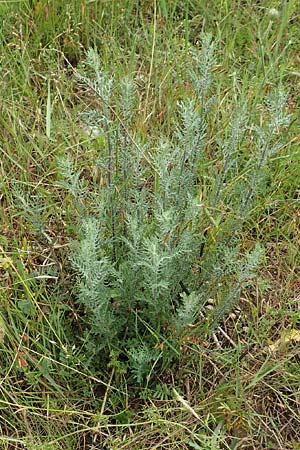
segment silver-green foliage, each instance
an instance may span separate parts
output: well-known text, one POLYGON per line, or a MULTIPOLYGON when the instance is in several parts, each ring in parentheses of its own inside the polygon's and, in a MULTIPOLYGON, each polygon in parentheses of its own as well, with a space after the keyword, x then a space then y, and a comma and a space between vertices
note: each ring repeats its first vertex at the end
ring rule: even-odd
MULTIPOLYGON (((213 92, 214 44, 211 36, 204 36, 202 50, 192 52, 192 68, 187 72, 194 89, 193 95, 178 102, 178 120, 172 137, 160 136, 154 150, 150 145, 140 142, 134 131, 135 110, 138 104, 137 90, 133 79, 128 77, 118 83, 102 70, 100 58, 94 50, 89 50, 87 57, 87 73, 76 78, 93 93, 101 106, 84 117, 88 124, 99 127, 102 143, 98 164, 102 181, 101 188, 88 189, 68 158, 60 159, 59 166, 64 185, 73 197, 81 218, 81 236, 74 244, 70 259, 78 277, 78 300, 84 307, 90 339, 94 339, 93 349, 109 351, 113 347, 126 352, 136 379, 141 382, 152 362, 157 359, 157 345, 165 329, 176 328, 178 337, 201 317, 201 308, 209 297, 217 298, 217 307, 201 329, 213 330, 238 300, 242 288, 251 282, 262 257, 262 250, 258 245, 244 256, 238 245, 238 230, 250 213, 257 191, 261 185, 269 159, 280 146, 280 129, 288 125, 289 116, 285 114, 286 95, 280 90, 272 94, 265 103, 268 122, 258 125, 250 123, 246 104, 242 108, 238 103, 229 120, 229 126, 215 138, 215 153, 212 158, 206 150, 210 137, 209 125, 218 107, 213 92), (253 152, 245 156, 245 142, 252 142, 253 152)), ((174 342, 167 348, 174 348, 174 342)))

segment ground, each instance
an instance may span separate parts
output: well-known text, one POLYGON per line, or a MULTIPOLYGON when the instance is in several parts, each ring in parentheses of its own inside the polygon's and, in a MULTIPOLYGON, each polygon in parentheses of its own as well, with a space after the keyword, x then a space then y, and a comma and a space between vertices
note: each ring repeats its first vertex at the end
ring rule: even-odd
POLYGON ((0 243, 0 348, 1 352, 0 385, 0 441, 4 449, 89 449, 93 443, 108 449, 299 449, 300 398, 299 321, 300 280, 299 275, 299 176, 299 24, 300 7, 298 2, 219 0, 213 2, 173 0, 92 2, 76 1, 1 2, 0 7, 1 80, 0 243), (104 70, 118 79, 134 73, 140 101, 133 132, 153 149, 162 135, 171 136, 175 125, 177 101, 192 92, 185 68, 192 48, 201 47, 202 33, 211 33, 216 47, 216 60, 213 71, 216 80, 215 91, 218 107, 210 126, 207 153, 213 155, 220 130, 227 129, 232 99, 249 104, 251 120, 264 123, 263 101, 269 92, 281 85, 288 94, 287 110, 292 116, 290 126, 282 131, 280 150, 273 155, 268 166, 269 180, 241 232, 241 245, 246 250, 258 242, 265 248, 265 258, 253 283, 244 289, 237 307, 228 313, 217 332, 209 340, 185 338, 181 345, 182 360, 168 369, 154 390, 130 392, 118 361, 102 373, 96 373, 84 358, 84 353, 70 337, 75 330, 80 332, 82 312, 74 294, 74 273, 69 262, 70 240, 78 235, 71 199, 58 181, 57 158, 69 153, 88 180, 97 180, 95 136, 83 125, 80 114, 95 106, 92 93, 78 82, 73 73, 83 71, 87 50, 92 47, 99 52, 104 70))

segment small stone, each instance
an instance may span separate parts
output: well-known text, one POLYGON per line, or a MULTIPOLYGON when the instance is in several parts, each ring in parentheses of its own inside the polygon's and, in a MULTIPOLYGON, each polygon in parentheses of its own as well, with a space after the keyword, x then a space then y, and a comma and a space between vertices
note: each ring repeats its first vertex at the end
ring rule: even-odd
POLYGON ((95 126, 90 126, 83 124, 81 124, 81 127, 87 136, 93 138, 98 138, 101 133, 101 131, 99 127, 95 126))

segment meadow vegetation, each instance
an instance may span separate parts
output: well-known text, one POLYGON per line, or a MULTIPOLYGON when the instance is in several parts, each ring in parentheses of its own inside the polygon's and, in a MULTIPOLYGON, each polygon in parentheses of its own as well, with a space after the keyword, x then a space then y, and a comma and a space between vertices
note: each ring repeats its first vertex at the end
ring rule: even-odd
POLYGON ((300 7, 298 1, 202 0, 89 1, 29 1, 0 3, 1 130, 0 189, 0 447, 6 450, 163 449, 206 450, 229 449, 300 449, 300 377, 299 176, 300 7))

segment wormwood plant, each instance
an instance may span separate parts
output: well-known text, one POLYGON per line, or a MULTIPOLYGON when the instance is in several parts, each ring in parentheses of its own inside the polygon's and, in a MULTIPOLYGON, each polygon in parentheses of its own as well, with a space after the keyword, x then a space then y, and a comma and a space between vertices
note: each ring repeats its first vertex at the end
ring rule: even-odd
POLYGON ((172 136, 160 136, 155 145, 140 140, 135 125, 139 102, 135 80, 129 77, 116 81, 102 69, 99 55, 92 49, 87 53, 85 74, 77 75, 78 83, 95 97, 96 109, 83 113, 81 118, 89 128, 100 135, 93 140, 99 156, 95 164, 97 177, 84 177, 69 157, 61 158, 58 163, 63 186, 68 190, 78 214, 80 229, 79 237, 73 244, 70 260, 77 274, 77 297, 84 310, 85 334, 84 338, 87 351, 93 360, 107 363, 110 357, 114 360, 120 358, 133 378, 140 383, 167 367, 171 360, 180 357, 180 341, 186 333, 204 338, 216 328, 239 299, 241 290, 251 282, 263 255, 263 249, 257 244, 248 253, 241 250, 239 242, 239 230, 254 208, 258 196, 265 196, 269 158, 281 148, 280 130, 288 125, 290 117, 285 113, 286 94, 279 90, 270 94, 262 106, 265 119, 257 124, 250 123, 247 104, 237 101, 228 118, 228 126, 215 136, 211 136, 210 127, 217 126, 218 99, 214 97, 213 69, 215 65, 214 43, 211 36, 203 36, 201 51, 191 50, 191 67, 186 74, 193 87, 193 93, 178 102, 177 118, 172 136), (201 309, 209 297, 215 298, 216 308, 205 318, 201 309))

